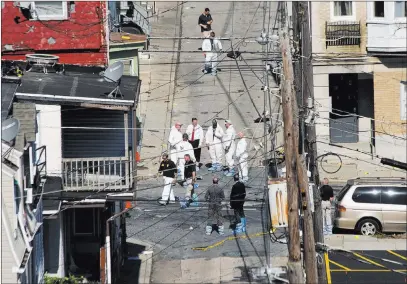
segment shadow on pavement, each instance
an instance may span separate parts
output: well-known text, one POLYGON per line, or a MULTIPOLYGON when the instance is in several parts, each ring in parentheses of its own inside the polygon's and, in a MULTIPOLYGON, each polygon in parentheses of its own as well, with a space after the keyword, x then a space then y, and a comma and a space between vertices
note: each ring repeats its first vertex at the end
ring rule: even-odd
POLYGON ((121 269, 120 277, 118 283, 138 284, 139 283, 139 279, 141 264, 142 261, 139 259, 138 255, 146 249, 146 247, 141 245, 139 245, 132 243, 127 242, 127 247, 128 253, 123 266, 121 269))

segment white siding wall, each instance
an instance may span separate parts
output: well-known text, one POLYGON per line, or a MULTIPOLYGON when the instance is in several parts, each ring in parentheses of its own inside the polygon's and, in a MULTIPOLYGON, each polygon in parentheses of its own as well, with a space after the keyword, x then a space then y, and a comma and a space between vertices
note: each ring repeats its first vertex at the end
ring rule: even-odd
POLYGON ((15 261, 13 257, 4 226, 3 222, 1 228, 2 231, 1 236, 2 234, 1 247, 1 283, 17 283, 17 277, 16 273, 13 273, 12 270, 13 266, 15 266, 15 261))
POLYGON ((37 114, 38 128, 39 135, 38 133, 36 144, 37 144, 37 148, 46 145, 47 161, 47 169, 48 175, 53 176, 61 176, 62 168, 62 146, 61 123, 61 107, 58 105, 36 105, 36 109, 40 112, 37 114))

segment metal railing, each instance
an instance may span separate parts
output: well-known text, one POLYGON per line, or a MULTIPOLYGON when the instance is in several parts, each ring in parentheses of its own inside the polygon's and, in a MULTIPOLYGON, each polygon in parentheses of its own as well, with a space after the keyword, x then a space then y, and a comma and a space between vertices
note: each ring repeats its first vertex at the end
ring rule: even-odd
POLYGON ((36 187, 40 186, 41 180, 41 179, 46 177, 47 173, 46 160, 47 160, 46 151, 46 146, 41 146, 43 147, 40 147, 35 150, 36 154, 36 161, 35 165, 36 171, 34 179, 34 184, 36 187))
POLYGON ((132 161, 131 154, 130 158, 126 157, 114 157, 92 158, 62 158, 63 186, 64 190, 85 190, 118 191, 128 190, 132 184, 131 165, 132 161))
POLYGON ((326 22, 325 34, 326 36, 326 47, 331 46, 343 46, 356 45, 360 46, 361 40, 360 22, 348 21, 340 21, 336 22, 326 22))

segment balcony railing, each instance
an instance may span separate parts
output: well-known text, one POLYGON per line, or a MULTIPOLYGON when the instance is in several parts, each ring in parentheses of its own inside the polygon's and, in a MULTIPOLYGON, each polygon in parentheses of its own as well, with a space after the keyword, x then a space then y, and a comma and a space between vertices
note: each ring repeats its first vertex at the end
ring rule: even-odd
POLYGON ((72 159, 62 158, 63 186, 64 190, 84 190, 107 191, 122 191, 130 188, 133 180, 132 169, 132 158, 120 157, 105 157, 101 158, 84 158, 72 159))
POLYGON ((326 22, 326 27, 325 31, 326 39, 326 47, 331 46, 343 46, 356 45, 360 46, 361 41, 360 22, 346 21, 340 21, 338 22, 326 22))

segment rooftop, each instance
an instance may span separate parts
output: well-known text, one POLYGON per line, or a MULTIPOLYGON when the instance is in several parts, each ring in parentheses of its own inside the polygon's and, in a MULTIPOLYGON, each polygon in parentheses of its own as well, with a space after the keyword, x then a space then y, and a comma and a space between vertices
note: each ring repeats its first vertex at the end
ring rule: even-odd
POLYGON ((18 78, 6 77, 2 77, 1 86, 1 121, 3 121, 8 117, 16 91, 21 80, 18 78))
POLYGON ((110 43, 111 45, 122 44, 142 43, 145 43, 147 39, 147 36, 143 34, 122 33, 118 32, 111 32, 110 35, 110 43))
POLYGON ((16 95, 17 99, 21 100, 40 101, 47 101, 58 102, 62 104, 79 103, 85 104, 88 103, 94 103, 108 105, 118 105, 129 106, 133 105, 135 100, 139 93, 140 81, 138 77, 134 76, 122 76, 121 81, 120 90, 124 98, 119 97, 112 99, 106 97, 114 88, 116 84, 105 81, 99 74, 104 69, 98 68, 94 68, 73 66, 65 66, 65 73, 56 73, 48 67, 48 74, 38 71, 25 72, 22 78, 22 84, 18 87, 16 95))

